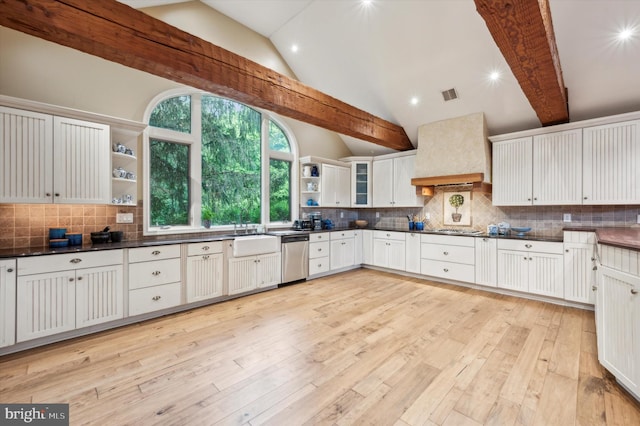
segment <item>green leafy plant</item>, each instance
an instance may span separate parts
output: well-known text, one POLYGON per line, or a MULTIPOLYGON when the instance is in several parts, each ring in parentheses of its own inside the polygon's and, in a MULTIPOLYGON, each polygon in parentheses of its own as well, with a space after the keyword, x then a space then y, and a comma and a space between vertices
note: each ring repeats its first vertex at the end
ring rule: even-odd
POLYGON ((206 220, 211 221, 213 220, 214 214, 213 210, 208 206, 203 206, 202 209, 201 214, 202 220, 206 220))
POLYGON ((451 196, 450 195, 449 201, 450 205, 456 209, 456 213, 458 212, 458 208, 464 204, 464 197, 460 194, 455 194, 451 196))

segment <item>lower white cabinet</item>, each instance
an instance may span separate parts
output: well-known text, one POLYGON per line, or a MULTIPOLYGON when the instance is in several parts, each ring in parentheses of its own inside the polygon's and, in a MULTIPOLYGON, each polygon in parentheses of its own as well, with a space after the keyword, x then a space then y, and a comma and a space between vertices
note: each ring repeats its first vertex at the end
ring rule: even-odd
POLYGON ((363 262, 363 236, 364 230, 354 230, 354 265, 361 265, 363 262))
POLYGON ((330 270, 330 237, 328 233, 310 233, 309 248, 309 276, 312 276, 325 273, 330 270))
POLYGON ((486 286, 497 287, 497 239, 493 238, 481 237, 483 238, 475 238, 475 283, 486 286))
POLYGON ((122 318, 123 314, 123 275, 122 268, 123 250, 109 250, 98 253, 77 253, 24 258, 18 260, 16 331, 16 341, 20 342, 122 318))
POLYGON ((373 265, 375 266, 399 270, 405 270, 405 232, 379 231, 373 231, 373 265))
POLYGON ((219 242, 195 243, 187 244, 186 284, 186 301, 189 303, 218 297, 223 295, 224 266, 223 243, 219 242))
POLYGON ((9 346, 15 344, 15 319, 16 297, 16 262, 13 258, 9 260, 0 260, 0 347, 9 346))
POLYGON ((592 288, 595 283, 596 275, 596 271, 594 267, 595 234, 590 232, 570 232, 564 232, 564 297, 566 300, 590 304, 594 304, 595 300, 595 294, 592 288))
POLYGON ((420 234, 414 233, 407 233, 405 241, 405 271, 413 273, 420 274, 421 270, 421 255, 420 257, 421 250, 420 243, 421 245, 420 234))
POLYGON ((281 280, 281 252, 276 252, 261 255, 241 257, 237 258, 230 258, 228 263, 229 265, 228 273, 229 279, 228 291, 230 295, 242 293, 254 290, 258 288, 267 287, 280 284, 281 280))
POLYGON ((563 260, 563 243, 522 240, 498 240, 498 270, 497 281, 498 287, 541 295, 563 298, 564 293, 563 260))
POLYGON ((466 282, 474 282, 475 270, 475 246, 474 237, 440 235, 426 234, 421 236, 421 274, 426 275, 466 282))
POLYGON ((353 266, 355 261, 355 235, 354 231, 337 231, 330 233, 330 270, 335 270, 353 266))
POLYGON ((640 399, 640 333, 640 276, 626 273, 601 265, 598 269, 598 279, 596 309, 596 320, 598 347, 598 356, 600 363, 615 376, 615 378, 640 399))
POLYGON ((128 257, 129 261, 129 315, 134 316, 172 307, 181 304, 181 296, 182 292, 180 248, 179 244, 135 248, 129 249, 128 257))
POLYGON ((362 263, 366 265, 373 265, 373 242, 374 230, 362 230, 362 263))

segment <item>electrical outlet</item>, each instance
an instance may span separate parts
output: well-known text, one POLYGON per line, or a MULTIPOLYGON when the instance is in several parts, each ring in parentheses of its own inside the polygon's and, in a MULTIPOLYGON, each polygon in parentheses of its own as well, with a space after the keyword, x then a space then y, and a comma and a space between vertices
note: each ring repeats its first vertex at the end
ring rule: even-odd
POLYGON ((427 221, 430 220, 430 213, 425 213, 425 218, 427 221))
POLYGON ((378 212, 376 212, 375 215, 376 218, 380 218, 380 213, 378 212))
POLYGON ((344 218, 344 212, 340 212, 340 218, 344 218))
POLYGON ((571 222, 571 220, 572 222, 571 215, 570 213, 567 213, 563 214, 563 222, 571 222))
POLYGON ((117 213, 116 216, 116 223, 120 224, 123 223, 133 223, 133 213, 117 213))
POLYGON ((638 214, 637 217, 637 224, 640 224, 640 214, 638 214))

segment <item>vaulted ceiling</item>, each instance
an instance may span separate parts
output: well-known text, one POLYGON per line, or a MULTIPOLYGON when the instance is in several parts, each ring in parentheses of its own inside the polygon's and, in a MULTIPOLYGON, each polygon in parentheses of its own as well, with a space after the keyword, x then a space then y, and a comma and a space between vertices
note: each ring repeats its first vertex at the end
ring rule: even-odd
MULTIPOLYGON (((473 0, 371 0, 367 6, 361 0, 200 0, 205 4, 269 38, 302 83, 403 127, 413 144, 417 145, 417 127, 422 124, 481 111, 485 113, 490 135, 540 127, 541 122, 499 49, 473 0), (459 98, 445 103, 441 91, 455 88, 459 98), (492 72, 500 72, 500 77, 494 82, 489 77, 492 72)), ((563 80, 568 92, 568 108, 571 121, 640 110, 640 0, 548 0, 563 80), (616 38, 622 29, 632 30, 626 42, 616 38)), ((355 155, 377 154, 390 150, 343 135, 345 141, 355 155)), ((179 2, 174 0, 121 0, 135 8, 179 2)))

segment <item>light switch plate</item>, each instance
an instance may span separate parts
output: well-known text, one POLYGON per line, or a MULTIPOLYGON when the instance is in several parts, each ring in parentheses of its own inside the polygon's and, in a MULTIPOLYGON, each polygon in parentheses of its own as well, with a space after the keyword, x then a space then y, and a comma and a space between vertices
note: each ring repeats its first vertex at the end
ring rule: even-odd
POLYGON ((571 222, 571 215, 570 213, 567 213, 563 214, 563 222, 571 222))
POLYGON ((426 220, 430 220, 430 213, 425 213, 425 218, 426 220))
POLYGON ((123 223, 133 223, 133 213, 117 213, 116 216, 116 223, 120 224, 123 223))
POLYGON ((640 214, 638 214, 637 217, 637 224, 640 224, 640 214))

